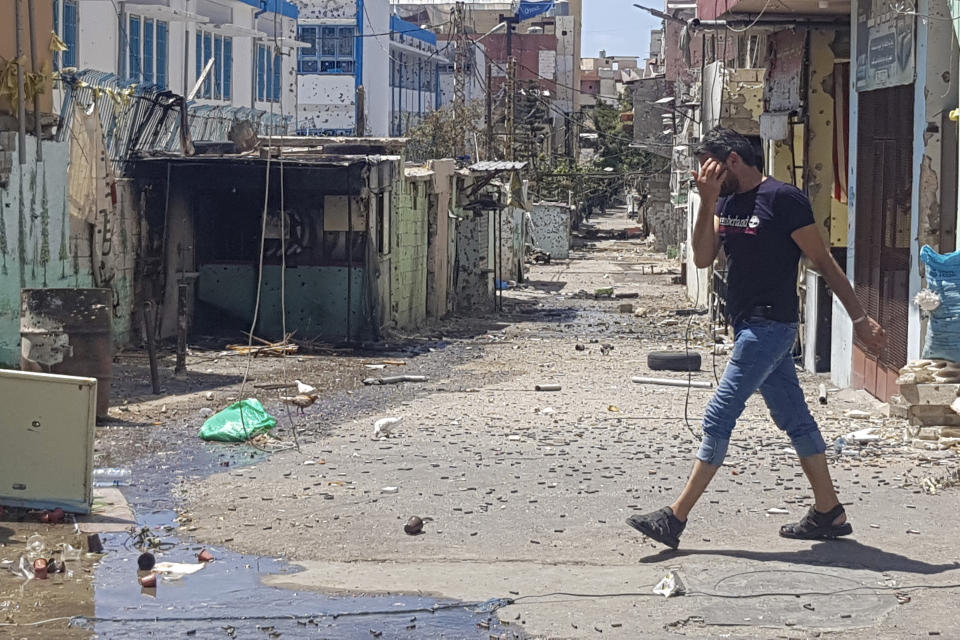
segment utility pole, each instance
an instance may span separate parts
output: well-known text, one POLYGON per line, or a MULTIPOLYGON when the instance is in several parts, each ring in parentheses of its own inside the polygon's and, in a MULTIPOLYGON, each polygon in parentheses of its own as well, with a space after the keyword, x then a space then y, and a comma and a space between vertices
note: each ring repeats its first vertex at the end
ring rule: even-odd
POLYGON ((516 94, 517 92, 516 82, 517 60, 511 55, 508 60, 506 100, 506 159, 511 161, 515 159, 514 149, 515 137, 516 94))
POLYGON ((452 10, 452 26, 455 42, 454 75, 454 117, 459 126, 464 127, 462 136, 458 136, 455 152, 456 157, 463 157, 466 153, 466 136, 472 127, 468 127, 466 108, 466 92, 468 57, 468 41, 464 22, 465 10, 463 1, 457 1, 452 10))
POLYGON ((486 114, 486 130, 487 134, 486 147, 486 160, 493 160, 494 150, 494 137, 493 114, 492 91, 492 65, 488 57, 486 64, 486 88, 485 92, 486 114))

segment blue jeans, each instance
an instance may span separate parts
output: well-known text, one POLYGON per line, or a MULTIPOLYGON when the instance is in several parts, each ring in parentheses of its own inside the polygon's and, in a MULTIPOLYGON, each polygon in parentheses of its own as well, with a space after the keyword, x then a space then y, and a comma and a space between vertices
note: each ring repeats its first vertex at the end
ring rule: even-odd
POLYGON ((704 435, 697 458, 706 463, 719 466, 725 458, 732 431, 750 396, 759 389, 777 426, 789 435, 799 458, 825 453, 826 445, 806 403, 796 372, 791 352, 797 336, 797 324, 755 319, 738 322, 735 328, 735 344, 731 359, 724 372, 716 393, 708 405, 703 422, 704 435))

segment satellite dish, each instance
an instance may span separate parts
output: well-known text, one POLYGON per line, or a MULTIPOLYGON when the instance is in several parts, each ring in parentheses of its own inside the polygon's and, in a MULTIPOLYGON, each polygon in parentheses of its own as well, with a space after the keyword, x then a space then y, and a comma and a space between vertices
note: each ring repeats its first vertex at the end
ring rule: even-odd
POLYGON ((531 26, 527 31, 528 34, 543 34, 545 29, 541 26, 531 26))

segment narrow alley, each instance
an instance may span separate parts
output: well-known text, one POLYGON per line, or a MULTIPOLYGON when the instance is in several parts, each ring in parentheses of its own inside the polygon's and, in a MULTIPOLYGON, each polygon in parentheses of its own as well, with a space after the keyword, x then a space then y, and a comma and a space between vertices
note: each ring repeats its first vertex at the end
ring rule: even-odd
POLYGON ((194 437, 210 407, 237 397, 247 357, 194 349, 186 384, 205 390, 160 401, 135 393, 147 384, 145 363, 124 357, 122 421, 98 431, 98 466, 134 466, 128 494, 138 522, 176 540, 169 551, 157 550, 157 559, 180 561, 203 546, 222 559, 197 575, 159 587, 154 601, 113 583, 138 554, 119 545, 96 573, 96 610, 89 627, 116 638, 136 620, 139 638, 195 631, 199 637, 224 637, 224 628, 250 638, 250 624, 299 638, 308 619, 321 637, 446 637, 619 638, 688 636, 889 638, 943 633, 951 627, 948 604, 960 570, 951 539, 941 533, 958 525, 957 492, 930 488, 957 480, 956 453, 907 436, 906 424, 863 393, 833 392, 824 406, 816 401, 821 377, 802 375, 803 386, 828 442, 869 425, 883 437, 864 444, 849 444, 833 456, 837 488, 855 526, 852 540, 813 543, 780 539, 777 527, 802 513, 812 497, 787 438, 775 429, 759 396, 750 401, 725 464, 676 553, 646 540, 623 523, 632 512, 661 507, 683 486, 697 443, 695 439, 709 390, 635 384, 633 376, 673 376, 683 383, 688 374, 649 371, 646 356, 651 351, 688 349, 703 356, 703 371, 691 374, 693 381, 710 382, 727 357, 712 354, 708 316, 688 311, 675 262, 656 255, 642 241, 614 239, 630 222, 621 208, 595 220, 598 239, 580 241, 569 259, 534 267, 527 283, 504 293, 504 313, 452 322, 434 335, 410 338, 387 353, 254 359, 247 387, 295 377, 324 390, 303 416, 284 411, 272 390, 257 393, 280 420, 271 454, 252 446, 205 443, 194 437), (429 614, 403 615, 419 599, 487 605, 488 615, 468 614, 430 628, 429 614), (428 377, 425 382, 364 387, 362 379, 398 370, 428 377), (360 626, 337 626, 336 611, 397 609, 398 615, 372 616, 360 626), (652 589, 668 572, 680 576, 687 595, 665 599, 652 589), (374 422, 385 417, 403 418, 387 435, 374 439, 374 422), (413 515, 424 521, 421 535, 406 535, 403 527, 413 515), (622 297, 596 299, 594 291, 610 288, 622 297), (249 558, 262 558, 251 582, 249 558), (536 391, 537 385, 559 385, 558 391, 536 391))

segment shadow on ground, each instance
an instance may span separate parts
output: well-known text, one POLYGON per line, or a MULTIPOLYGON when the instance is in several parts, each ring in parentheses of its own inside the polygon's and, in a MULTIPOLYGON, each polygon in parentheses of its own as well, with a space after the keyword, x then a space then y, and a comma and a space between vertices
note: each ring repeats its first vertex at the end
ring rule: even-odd
POLYGON ((665 550, 645 558, 640 562, 655 563, 675 560, 680 557, 707 556, 722 556, 762 562, 780 562, 821 567, 828 566, 863 569, 879 572, 893 571, 926 575, 932 575, 960 569, 960 562, 932 564, 903 555, 887 551, 852 540, 834 540, 815 543, 811 548, 790 552, 765 552, 761 551, 721 549, 665 550))

